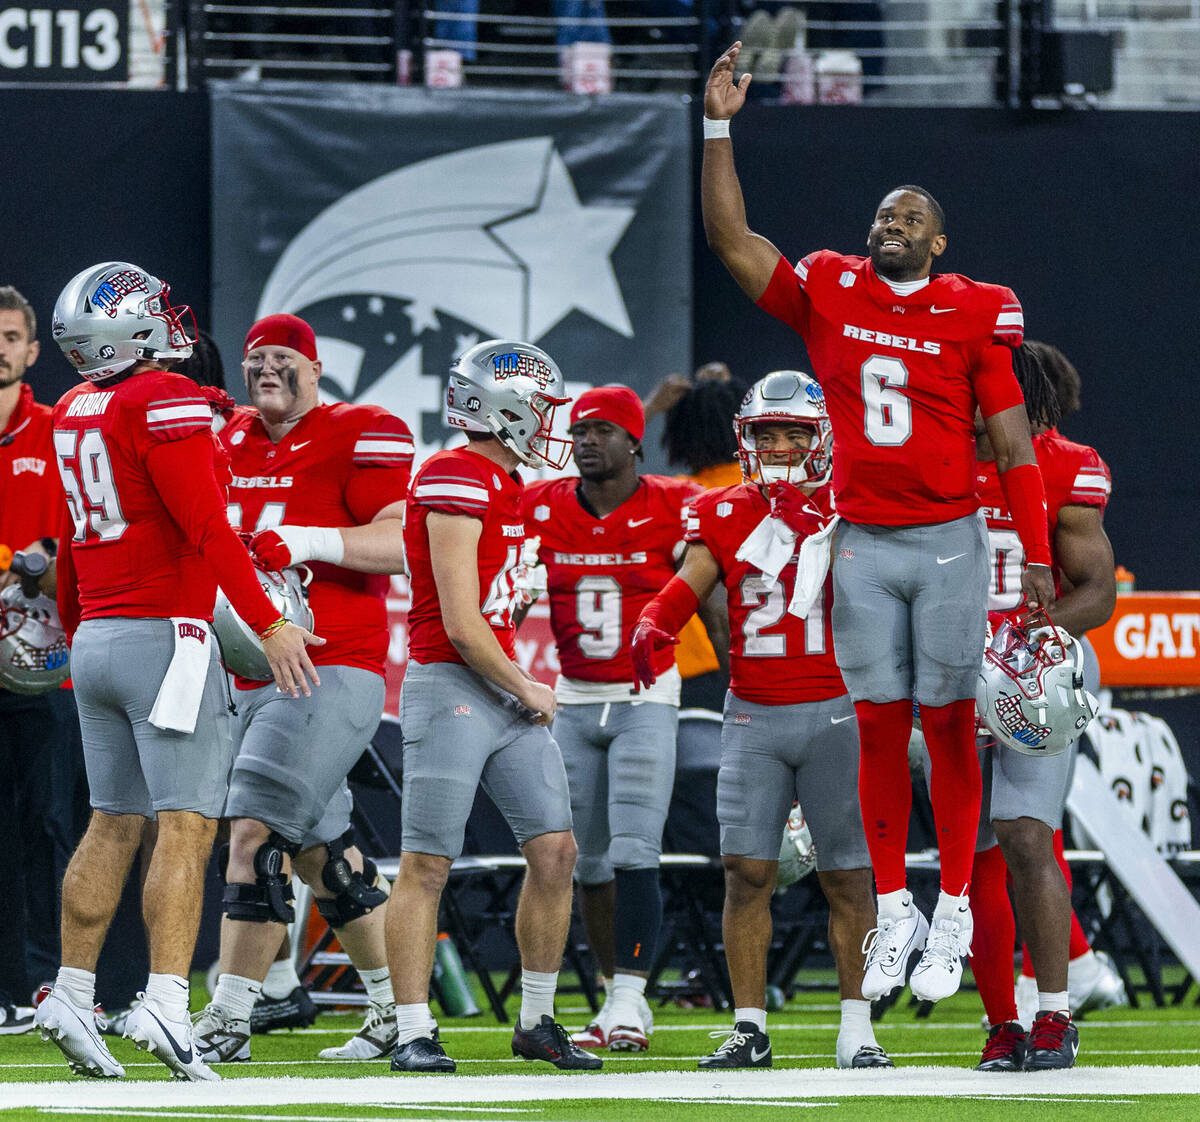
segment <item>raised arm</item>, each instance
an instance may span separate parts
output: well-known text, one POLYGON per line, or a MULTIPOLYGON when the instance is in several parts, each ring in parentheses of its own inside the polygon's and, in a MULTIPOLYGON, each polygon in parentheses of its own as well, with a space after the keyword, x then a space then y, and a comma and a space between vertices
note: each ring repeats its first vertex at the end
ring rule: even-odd
MULTIPOLYGON (((721 130, 706 123, 701 182, 702 213, 707 242, 745 293, 757 302, 766 289, 780 259, 780 251, 768 240, 748 228, 743 196, 734 163, 732 143, 728 135, 714 137, 708 134, 721 130)), ((706 122, 729 121, 743 106, 751 80, 751 74, 744 74, 739 82, 734 83, 734 68, 742 43, 736 42, 717 60, 710 73, 705 90, 704 109, 706 122)))

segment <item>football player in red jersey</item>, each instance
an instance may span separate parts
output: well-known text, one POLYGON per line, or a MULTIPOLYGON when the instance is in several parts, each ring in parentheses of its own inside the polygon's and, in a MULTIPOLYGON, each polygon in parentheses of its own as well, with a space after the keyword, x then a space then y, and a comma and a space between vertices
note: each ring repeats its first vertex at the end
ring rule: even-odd
POLYGON ((468 444, 434 454, 414 474, 407 510, 405 540, 410 573, 409 658, 400 702, 405 796, 402 807, 402 857, 387 913, 388 949, 397 1004, 398 1036, 392 1071, 453 1072, 455 1063, 433 1037, 428 995, 436 940, 438 903, 453 861, 461 853, 466 823, 478 788, 482 784, 513 830, 528 865, 514 925, 522 966, 522 1006, 511 1044, 513 1054, 568 1069, 598 1069, 602 1060, 578 1048, 553 1015, 553 1001, 570 918, 572 875, 576 857, 567 780, 558 746, 547 729, 557 709, 553 690, 530 677, 514 660, 513 611, 526 534, 518 465, 564 467, 572 444, 552 434, 555 410, 566 401, 563 376, 548 354, 527 343, 493 340, 472 347, 452 363, 446 393, 446 424, 467 433, 468 444))
MULTIPOLYGON (((1060 827, 1073 768, 1074 749, 1047 757, 1029 757, 995 744, 984 750, 985 797, 973 874, 976 929, 972 967, 991 1027, 979 1067, 983 1071, 1039 1070, 1074 1066, 1079 1034, 1071 1021, 1068 993, 1068 963, 1076 920, 1072 915, 1069 890, 1055 854, 1055 833, 1060 827), (1037 1011, 1029 1035, 1018 1020, 1013 978, 1014 906, 1037 980, 1037 1011), (1012 905, 1008 898, 1007 873, 1012 870, 1012 905)), ((1115 606, 1114 557, 1101 520, 1111 487, 1108 468, 1093 448, 1070 442, 1055 431, 1060 406, 1032 347, 1023 344, 1018 369, 1046 491, 1051 548, 1056 584, 1066 588, 1048 611, 1053 624, 1077 638, 1108 620, 1115 606)), ((978 486, 988 524, 992 569, 988 608, 993 626, 1020 607, 1022 548, 996 475, 993 451, 985 426, 977 419, 978 486)))
POLYGON ((1023 315, 1011 290, 930 270, 947 245, 943 210, 923 187, 899 187, 883 197, 868 233, 866 258, 819 251, 792 266, 769 241, 749 230, 729 136, 729 121, 743 105, 751 76, 732 81, 740 44, 736 43, 715 63, 706 88, 701 204, 708 242, 742 289, 764 309, 801 333, 826 399, 838 447, 832 483, 841 520, 832 544, 835 589, 834 630, 837 659, 856 707, 861 737, 860 796, 879 899, 877 936, 868 957, 863 993, 875 1000, 905 982, 888 965, 926 947, 910 981, 915 996, 934 1001, 956 992, 972 935, 968 891, 982 787, 974 744, 974 689, 984 644, 988 544, 974 484, 973 418, 977 404, 982 409, 1006 500, 1026 553, 1021 585, 1032 604, 1049 604, 1053 597, 1043 491, 1010 352, 1022 339, 1023 315), (907 755, 913 697, 920 701, 934 775, 932 796, 941 861, 941 893, 930 925, 906 891, 905 851, 911 802, 907 755))
POLYGON ((868 852, 853 778, 860 763, 856 715, 834 658, 831 630, 832 580, 814 556, 825 550, 835 517, 830 486, 832 435, 820 387, 805 373, 777 370, 752 386, 735 420, 744 482, 708 491, 692 501, 686 528, 687 549, 681 571, 643 611, 632 640, 635 675, 652 682, 662 651, 670 648, 681 624, 718 583, 724 583, 729 607, 731 683, 724 710, 717 805, 726 882, 723 934, 735 1002, 735 1027, 724 1043, 698 1066, 705 1069, 771 1067, 771 1046, 766 1030, 766 959, 771 937, 770 898, 775 884, 782 832, 794 800, 802 802, 815 845, 820 883, 830 905, 829 936, 838 971, 842 1016, 837 1048, 838 1067, 892 1067, 892 1063, 875 1041, 862 989, 864 944, 874 920, 868 852))
POLYGON ((628 642, 641 610, 672 577, 682 550, 682 509, 703 488, 689 481, 637 473, 645 422, 642 404, 632 389, 609 384, 584 392, 572 406, 570 428, 579 475, 527 486, 522 507, 528 534, 539 537, 538 561, 546 567, 551 617, 562 672, 555 689, 558 707, 552 732, 561 749, 570 788, 574 829, 579 851, 576 871, 588 940, 604 975, 607 998, 597 1017, 572 1039, 584 1048, 645 1052, 653 1021, 643 993, 657 944, 662 914, 659 868, 663 829, 673 789, 680 681, 671 649, 656 654, 657 683, 636 697, 628 642))
POLYGON ((370 742, 381 718, 385 696, 384 670, 388 636, 385 600, 389 574, 403 572, 403 515, 414 444, 405 423, 378 406, 319 402, 321 368, 312 327, 295 315, 277 314, 256 321, 245 337, 243 370, 253 410, 235 410, 219 434, 231 462, 230 523, 250 536, 250 551, 261 568, 273 571, 304 564, 310 569, 309 604, 326 643, 313 657, 324 679, 318 696, 294 702, 264 682, 235 675, 237 752, 224 814, 232 824, 223 905, 220 981, 192 1033, 198 1050, 209 1061, 249 1060, 250 1014, 293 911, 287 900, 291 865, 312 889, 318 909, 357 968, 370 1000, 364 1029, 345 1046, 323 1051, 324 1058, 371 1059, 389 1054, 395 1041, 394 1006, 383 931, 386 886, 351 841, 346 774, 370 742))
POLYGON ((73 638, 71 663, 94 813, 62 885, 62 968, 36 1015, 37 1025, 62 1048, 73 1071, 116 1078, 124 1072, 96 1033, 93 1016, 95 965, 147 818, 157 818, 159 833, 142 894, 152 962, 143 1002, 127 1019, 124 1034, 168 1065, 179 1079, 218 1079, 192 1047, 188 976, 200 916, 201 886, 225 796, 232 753, 224 680, 210 628, 218 575, 230 600, 259 637, 279 689, 295 697, 320 681, 304 649, 316 636, 279 618, 227 518, 210 410, 194 383, 163 366, 191 353, 190 310, 170 306, 167 286, 131 263, 110 262, 82 271, 65 287, 56 304, 52 332, 62 351, 88 382, 67 392, 55 407, 53 440, 68 504, 58 559, 58 602, 65 629, 73 638))

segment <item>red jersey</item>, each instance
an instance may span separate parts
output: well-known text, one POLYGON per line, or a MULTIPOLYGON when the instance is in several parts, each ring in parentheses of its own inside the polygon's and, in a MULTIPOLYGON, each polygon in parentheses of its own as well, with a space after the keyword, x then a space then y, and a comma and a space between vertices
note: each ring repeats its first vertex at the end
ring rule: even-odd
MULTIPOLYGON (((378 406, 339 403, 314 407, 276 444, 270 439, 257 412, 237 410, 218 435, 230 458, 233 477, 229 492, 229 521, 237 530, 258 531, 281 525, 347 527, 368 524, 387 505, 405 501, 413 454, 413 438, 405 423, 378 406)), ((390 581, 387 575, 362 573, 327 563, 311 562, 313 577, 309 590, 315 630, 327 643, 307 650, 314 664, 352 666, 383 675, 388 643, 386 597, 390 581)))
POLYGON ((437 452, 423 463, 413 478, 406 515, 405 542, 410 578, 409 657, 423 664, 436 662, 465 663, 445 632, 432 569, 426 520, 430 512, 475 518, 483 523, 477 549, 477 565, 480 593, 480 611, 491 627, 507 657, 514 657, 513 572, 521 562, 525 533, 522 511, 523 484, 517 472, 510 474, 469 446, 437 452))
POLYGON ((211 432, 212 411, 193 381, 179 374, 150 369, 105 388, 87 382, 66 392, 53 409, 53 440, 70 523, 60 542, 58 606, 69 634, 79 620, 97 617, 196 618, 211 620, 216 591, 216 566, 229 573, 230 598, 251 627, 262 631, 277 615, 254 578, 249 558, 230 528, 225 513, 224 479, 218 479, 218 449, 211 432))
POLYGON ((908 296, 899 296, 875 272, 869 259, 818 251, 792 267, 782 256, 758 305, 796 330, 805 340, 814 375, 824 391, 836 445, 832 482, 840 515, 859 524, 910 525, 951 521, 979 509, 975 488, 974 416, 977 402, 987 417, 1024 400, 1012 370, 1011 352, 1023 339, 1023 315, 1013 291, 953 274, 931 275, 929 284, 908 296))
POLYGON ((58 538, 64 505, 63 489, 55 463, 52 411, 48 406, 35 402, 31 388, 22 384, 17 405, 0 437, 0 546, 0 568, 7 568, 11 556, 43 537, 58 538))
MULTIPOLYGON (((720 566, 727 593, 731 643, 731 692, 743 700, 765 705, 781 705, 827 700, 847 692, 835 659, 831 625, 832 579, 829 575, 807 618, 801 619, 786 611, 795 586, 797 561, 802 538, 797 539, 795 552, 772 588, 759 570, 735 556, 741 545, 769 512, 769 503, 755 484, 743 484, 704 492, 693 500, 687 514, 686 541, 705 544, 720 566)), ((832 513, 831 489, 825 485, 810 497, 814 531, 827 523, 832 513)))
MULTIPOLYGON (((563 676, 584 681, 629 683, 634 680, 628 641, 644 606, 671 580, 682 541, 683 510, 689 499, 703 489, 690 481, 646 474, 632 496, 604 519, 589 513, 580 502, 578 479, 566 478, 535 483, 526 488, 523 502, 524 520, 529 533, 540 537, 538 560, 547 568, 551 621, 563 676)), ((654 673, 662 674, 675 663, 672 648, 655 653, 654 673)))
MULTIPOLYGON (((1052 563, 1057 592, 1060 588, 1058 560, 1055 550, 1055 533, 1060 510, 1067 505, 1093 506, 1104 512, 1111 490, 1111 476, 1107 466, 1093 448, 1072 442, 1053 430, 1033 437, 1033 445, 1045 486, 1052 563)), ((1004 613, 1016 608, 1021 601, 1021 576, 1024 565, 1024 550, 1006 506, 994 461, 981 461, 978 465, 977 484, 987 522, 991 552, 991 580, 988 603, 989 613, 1004 613)))

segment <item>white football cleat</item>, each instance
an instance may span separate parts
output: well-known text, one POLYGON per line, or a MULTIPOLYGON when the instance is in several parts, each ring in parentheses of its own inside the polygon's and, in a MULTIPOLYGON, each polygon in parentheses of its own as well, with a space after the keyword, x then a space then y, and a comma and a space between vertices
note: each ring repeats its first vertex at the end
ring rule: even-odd
POLYGON ((1130 1004, 1124 983, 1110 956, 1103 951, 1094 951, 1091 960, 1085 955, 1071 962, 1068 969, 1068 985, 1069 1003, 1073 1019, 1082 1018, 1087 1012, 1130 1004))
POLYGON ((922 956, 910 978, 911 992, 920 1000, 934 1002, 950 996, 957 992, 961 982, 963 957, 969 956, 973 930, 973 922, 969 906, 958 910, 955 918, 934 918, 922 956))
POLYGON ((35 1011, 34 1020, 44 1039, 54 1041, 62 1051, 73 1073, 100 1078, 122 1078, 125 1074, 124 1068, 114 1058, 99 1033, 94 1009, 76 1007, 67 996, 54 987, 42 1000, 35 1011))
POLYGON ((155 1002, 143 998, 141 1004, 131 1012, 126 1020, 123 1036, 158 1059, 171 1070, 175 1079, 183 1081, 218 1081, 221 1077, 201 1059, 200 1049, 193 1043, 191 1019, 187 1016, 181 1021, 170 1020, 166 1010, 155 1002))
POLYGON ((383 1058, 389 1055, 395 1047, 398 1039, 395 1005, 381 1006, 371 1002, 361 1029, 343 1045, 324 1049, 319 1052, 319 1058, 331 1060, 367 1060, 383 1058))
POLYGON ((247 1062, 251 1060, 250 1043, 251 1030, 249 1020, 239 1021, 228 1014, 223 1007, 211 1002, 192 1018, 192 1038, 202 1059, 208 1063, 219 1062, 247 1062))
POLYGON ((905 984, 907 966, 910 956, 925 947, 929 931, 928 921, 910 900, 908 916, 897 918, 878 915, 876 928, 867 933, 862 949, 866 956, 862 993, 865 999, 873 1002, 905 984))

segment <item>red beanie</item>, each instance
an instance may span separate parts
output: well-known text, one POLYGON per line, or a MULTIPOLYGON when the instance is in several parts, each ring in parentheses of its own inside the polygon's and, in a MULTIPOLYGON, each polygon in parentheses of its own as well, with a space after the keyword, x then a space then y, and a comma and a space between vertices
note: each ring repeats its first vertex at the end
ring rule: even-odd
POLYGON ((261 319, 252 326, 246 336, 243 352, 243 357, 254 349, 266 346, 277 346, 289 348, 300 353, 313 362, 317 360, 316 341, 314 331, 308 323, 294 315, 285 313, 271 315, 261 319))
POLYGON ((637 394, 629 387, 618 384, 609 384, 588 389, 576 399, 570 415, 570 422, 573 426, 577 421, 590 419, 608 421, 621 427, 636 441, 642 441, 645 428, 645 418, 643 406, 637 394))

